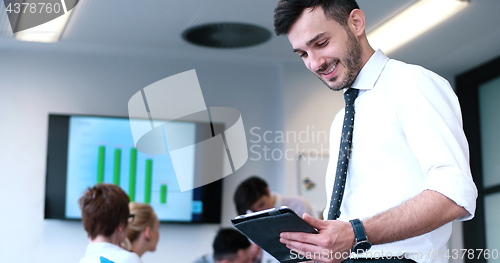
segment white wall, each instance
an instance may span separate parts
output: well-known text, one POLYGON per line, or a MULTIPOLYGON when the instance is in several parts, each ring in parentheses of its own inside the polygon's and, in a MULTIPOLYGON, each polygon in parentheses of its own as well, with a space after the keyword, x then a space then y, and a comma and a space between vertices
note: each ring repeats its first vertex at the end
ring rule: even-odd
MULTIPOLYGON (((218 62, 208 59, 193 57, 174 57, 149 55, 141 56, 130 56, 118 53, 110 54, 44 50, 35 52, 28 49, 4 49, 0 53, 0 138, 3 149, 0 154, 0 198, 2 205, 0 251, 0 262, 77 262, 83 254, 88 241, 80 221, 43 220, 46 151, 48 113, 96 114, 100 115, 127 116, 127 104, 130 97, 140 89, 160 79, 191 69, 196 69, 207 106, 223 106, 236 108, 241 112, 247 135, 250 128, 256 126, 266 130, 283 130, 283 106, 281 68, 278 64, 245 62, 241 60, 218 62)), ((164 262, 175 257, 175 262, 189 262, 198 256, 211 250, 211 243, 219 225, 196 225, 162 224, 157 252, 144 255, 144 262, 164 262)), ((236 215, 232 199, 233 192, 238 183, 250 174, 259 174, 268 180, 271 186, 278 189, 283 181, 283 162, 249 161, 242 168, 224 180, 222 226, 230 226, 229 219, 236 215)))
MULTIPOLYGON (((288 141, 285 145, 285 149, 294 149, 295 157, 302 152, 307 153, 324 152, 328 152, 329 142, 328 138, 331 122, 338 111, 344 107, 343 93, 332 91, 300 62, 296 63, 286 63, 284 73, 284 95, 285 131, 294 131, 298 134, 304 132, 310 136, 298 137, 296 140, 290 136, 288 141), (326 141, 323 134, 326 134, 326 141)), ((297 160, 285 160, 285 182, 287 194, 297 194, 297 160)))

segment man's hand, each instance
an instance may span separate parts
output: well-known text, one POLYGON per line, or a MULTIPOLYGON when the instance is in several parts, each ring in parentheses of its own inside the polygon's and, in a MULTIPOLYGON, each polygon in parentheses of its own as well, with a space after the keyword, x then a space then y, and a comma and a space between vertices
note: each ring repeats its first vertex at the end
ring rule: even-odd
MULTIPOLYGON (((370 218, 363 220, 363 225, 368 238, 373 245, 388 243, 409 238, 427 233, 453 220, 470 215, 468 211, 440 193, 430 190, 424 190, 423 192, 400 205, 370 218)), ((320 234, 312 234, 297 232, 282 232, 280 241, 295 253, 303 257, 319 262, 337 263, 342 261, 348 257, 350 249, 354 246, 355 240, 354 232, 350 223, 336 220, 321 221, 304 214, 303 219, 309 224, 317 229, 320 234)))
POLYGON ((323 262, 334 263, 341 262, 349 257, 350 251, 355 242, 355 238, 353 229, 350 223, 336 220, 323 221, 309 216, 308 214, 304 214, 303 219, 310 225, 316 228, 319 232, 319 234, 312 234, 300 232, 283 232, 280 236, 280 242, 284 243, 290 249, 295 253, 308 259, 318 262, 323 262))

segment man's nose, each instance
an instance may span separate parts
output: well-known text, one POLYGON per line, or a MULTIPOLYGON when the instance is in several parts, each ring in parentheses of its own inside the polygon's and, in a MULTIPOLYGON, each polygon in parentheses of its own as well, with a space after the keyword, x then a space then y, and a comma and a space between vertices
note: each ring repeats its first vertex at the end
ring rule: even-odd
POLYGON ((310 65, 309 69, 313 72, 315 72, 321 69, 323 69, 322 68, 326 62, 326 61, 323 57, 313 53, 314 54, 309 54, 309 58, 310 62, 309 65, 310 65))

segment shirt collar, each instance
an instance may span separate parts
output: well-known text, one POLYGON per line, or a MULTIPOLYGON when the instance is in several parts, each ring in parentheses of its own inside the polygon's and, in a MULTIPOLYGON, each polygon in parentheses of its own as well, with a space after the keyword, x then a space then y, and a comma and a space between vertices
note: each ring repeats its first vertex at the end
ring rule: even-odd
POLYGON ((380 75, 385 65, 389 59, 379 48, 370 58, 363 67, 353 83, 352 88, 359 89, 372 89, 380 75))
POLYGON ((97 242, 95 243, 91 243, 87 246, 86 253, 84 254, 88 255, 93 254, 100 253, 105 250, 107 251, 114 250, 123 250, 123 249, 114 244, 107 242, 97 242))

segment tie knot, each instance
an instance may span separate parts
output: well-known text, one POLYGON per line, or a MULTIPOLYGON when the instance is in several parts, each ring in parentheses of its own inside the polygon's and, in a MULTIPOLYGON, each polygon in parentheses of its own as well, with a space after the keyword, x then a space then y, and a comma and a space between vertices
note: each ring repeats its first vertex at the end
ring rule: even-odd
POLYGON ((358 89, 350 88, 348 88, 346 92, 344 94, 344 98, 346 106, 350 106, 354 104, 354 100, 357 98, 359 91, 358 89))

